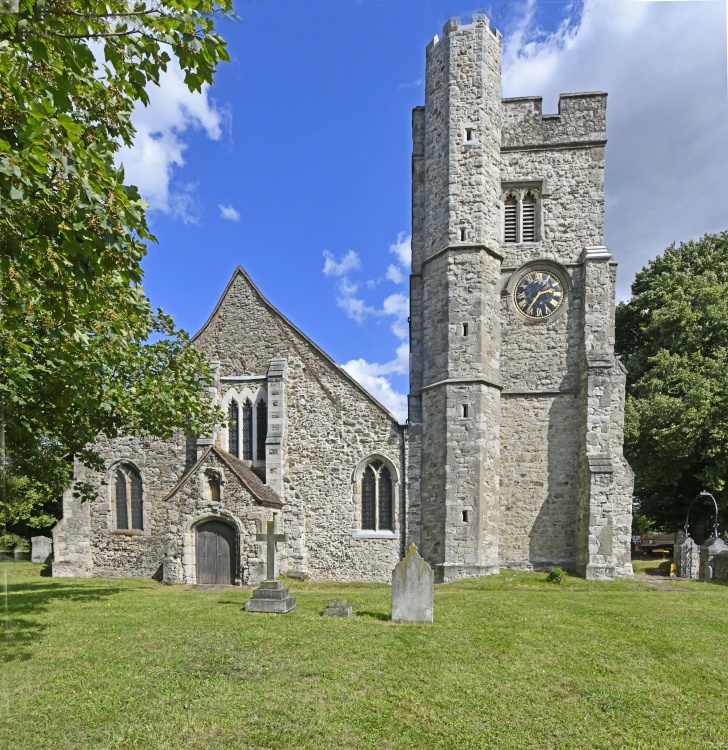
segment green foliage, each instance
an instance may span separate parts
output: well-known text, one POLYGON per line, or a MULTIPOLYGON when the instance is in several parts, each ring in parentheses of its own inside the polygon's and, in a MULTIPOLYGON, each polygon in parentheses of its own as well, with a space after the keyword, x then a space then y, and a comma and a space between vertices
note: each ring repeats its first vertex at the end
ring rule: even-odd
POLYGON ((26 552, 30 550, 30 546, 27 540, 19 535, 11 533, 2 533, 0 536, 0 552, 5 552, 12 551, 16 549, 20 551, 26 552))
POLYGON ((148 3, 117 0, 20 0, 18 12, 0 14, 0 329, 0 428, 5 427, 7 481, 0 503, 0 529, 13 514, 30 522, 33 507, 53 502, 68 453, 92 464, 96 456, 85 448, 101 430, 112 437, 122 431, 167 436, 178 427, 204 434, 220 416, 212 411, 199 383, 210 375, 206 362, 165 314, 153 311, 143 292, 141 262, 152 236, 145 219, 145 206, 135 187, 124 184, 123 169, 113 163, 120 146, 132 143, 134 132, 130 117, 135 104, 148 102, 147 87, 157 82, 173 56, 178 59, 190 90, 211 82, 217 62, 228 59, 223 40, 214 31, 214 16, 230 12, 232 0, 160 0, 148 3))
POLYGON ((616 348, 628 370, 625 440, 626 455, 636 473, 635 494, 639 500, 639 513, 655 520, 660 527, 671 531, 682 526, 688 505, 701 489, 714 492, 725 512, 728 471, 728 232, 704 236, 700 241, 671 246, 638 274, 632 287, 632 300, 618 305, 616 348))
POLYGON ((560 567, 556 566, 549 572, 546 579, 548 583, 558 584, 562 584, 566 581, 567 573, 560 567))

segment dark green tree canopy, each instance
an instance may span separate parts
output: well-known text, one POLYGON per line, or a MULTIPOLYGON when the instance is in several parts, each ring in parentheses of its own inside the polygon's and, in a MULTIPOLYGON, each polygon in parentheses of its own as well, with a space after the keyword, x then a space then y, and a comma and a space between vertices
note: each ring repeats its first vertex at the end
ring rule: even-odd
POLYGON ((689 503, 703 488, 715 494, 726 513, 726 482, 728 478, 728 232, 704 236, 701 240, 671 246, 638 274, 632 286, 632 299, 617 308, 617 350, 628 370, 628 394, 626 410, 626 455, 636 473, 635 494, 640 502, 640 511, 670 529, 682 527, 689 503))
POLYGON ((124 0, 20 0, 17 7, 0 15, 0 442, 4 442, 4 469, 13 475, 0 501, 0 526, 20 505, 9 488, 23 486, 22 477, 58 491, 60 478, 69 475, 63 457, 71 452, 89 462, 95 458, 86 448, 100 430, 112 436, 121 431, 167 436, 178 427, 205 434, 217 418, 200 384, 210 374, 200 353, 186 345, 187 334, 176 329, 170 317, 153 311, 141 288, 141 261, 151 236, 146 221, 144 204, 135 188, 124 184, 123 169, 113 162, 120 146, 133 143, 132 109, 148 102, 147 87, 156 83, 172 57, 177 57, 191 91, 211 82, 218 61, 227 59, 225 45, 214 29, 214 18, 231 10, 231 0, 163 0, 149 3, 124 0))

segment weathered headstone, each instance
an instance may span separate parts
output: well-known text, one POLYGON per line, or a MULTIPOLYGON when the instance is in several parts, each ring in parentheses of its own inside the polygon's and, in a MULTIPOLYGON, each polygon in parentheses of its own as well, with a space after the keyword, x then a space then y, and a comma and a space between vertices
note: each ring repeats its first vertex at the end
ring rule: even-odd
POLYGON ((289 595, 289 589, 283 586, 282 582, 277 581, 277 567, 276 544, 287 541, 286 534, 275 534, 275 519, 267 523, 267 530, 265 534, 257 534, 256 539, 267 543, 267 580, 263 581, 253 592, 253 597, 245 602, 245 610, 251 612, 286 613, 295 608, 296 598, 289 595))
POLYGON ((398 563, 393 572, 392 587, 392 621, 421 622, 434 622, 434 574, 429 564, 421 558, 415 545, 411 544, 405 558, 398 563))
POLYGON ((322 614, 325 616, 336 617, 346 617, 344 618, 354 617, 352 604, 351 606, 346 599, 331 599, 322 614))
POLYGON ((32 547, 31 560, 35 563, 47 563, 51 561, 52 553, 52 540, 50 537, 42 536, 35 536, 31 538, 32 547))

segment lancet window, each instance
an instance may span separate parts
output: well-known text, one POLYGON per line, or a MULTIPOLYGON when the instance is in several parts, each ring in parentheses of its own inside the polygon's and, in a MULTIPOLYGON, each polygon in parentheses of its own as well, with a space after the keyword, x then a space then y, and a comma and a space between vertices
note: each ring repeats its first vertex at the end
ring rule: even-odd
POLYGON ((392 477, 389 469, 381 460, 375 459, 368 464, 364 470, 361 480, 361 526, 362 530, 385 531, 393 531, 393 502, 392 477))
MULTIPOLYGON (((254 389, 246 387, 240 389, 232 388, 223 402, 228 418, 227 441, 227 450, 234 455, 246 461, 250 461, 255 466, 261 466, 265 460, 265 443, 267 435, 267 394, 265 389, 261 387, 254 389)), ((225 438, 223 433, 223 447, 225 447, 225 438)))
POLYGON ((127 464, 123 464, 116 469, 114 479, 114 502, 116 521, 116 529, 121 530, 143 530, 143 502, 141 477, 135 468, 127 464))

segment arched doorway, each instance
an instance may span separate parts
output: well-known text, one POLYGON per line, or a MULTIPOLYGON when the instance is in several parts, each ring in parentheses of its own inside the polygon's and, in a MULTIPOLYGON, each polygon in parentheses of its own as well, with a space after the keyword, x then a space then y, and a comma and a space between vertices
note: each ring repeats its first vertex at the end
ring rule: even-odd
POLYGON ((196 525, 196 583, 201 584, 232 584, 236 576, 236 530, 228 524, 222 521, 214 519, 196 525))

